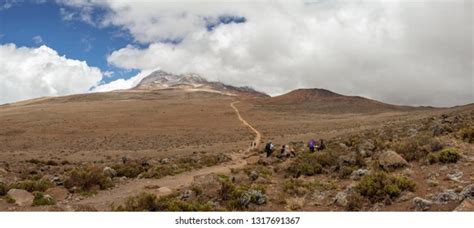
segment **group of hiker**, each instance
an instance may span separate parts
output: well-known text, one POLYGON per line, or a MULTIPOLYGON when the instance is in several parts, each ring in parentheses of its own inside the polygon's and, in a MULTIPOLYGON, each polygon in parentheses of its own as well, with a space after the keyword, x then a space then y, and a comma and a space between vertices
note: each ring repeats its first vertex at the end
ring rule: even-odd
MULTIPOLYGON (((326 146, 323 139, 320 139, 319 144, 318 144, 316 140, 312 139, 308 141, 307 145, 309 148, 310 153, 314 153, 317 149, 317 151, 321 151, 325 149, 327 147, 326 146)), ((283 158, 292 157, 296 156, 295 149, 287 144, 285 144, 281 146, 280 153, 276 155, 279 158, 283 158)), ((270 139, 266 145, 265 144, 264 152, 266 153, 266 157, 270 157, 273 153, 275 149, 273 144, 271 140, 270 139)), ((256 148, 256 142, 252 142, 252 148, 256 148)))

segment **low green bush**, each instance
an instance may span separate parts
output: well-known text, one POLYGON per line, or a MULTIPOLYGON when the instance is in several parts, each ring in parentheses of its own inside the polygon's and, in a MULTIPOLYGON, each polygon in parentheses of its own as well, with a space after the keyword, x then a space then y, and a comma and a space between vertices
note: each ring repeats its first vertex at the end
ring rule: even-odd
POLYGON ((35 192, 34 195, 34 199, 32 205, 33 206, 53 205, 57 204, 56 203, 54 199, 50 197, 45 197, 43 193, 39 192, 35 192))
POLYGON ((10 188, 22 189, 27 191, 30 192, 34 192, 36 191, 43 192, 47 189, 53 185, 50 181, 42 179, 40 180, 27 180, 14 183, 10 188))
POLYGON ((460 138, 464 141, 468 143, 474 143, 474 127, 468 127, 460 129, 458 135, 459 133, 460 138))
POLYGON ((456 148, 446 148, 438 152, 432 153, 427 156, 428 163, 432 164, 435 163, 439 162, 444 163, 455 163, 461 158, 461 154, 459 152, 456 148))
POLYGON ((375 172, 369 175, 365 175, 357 185, 355 189, 360 195, 365 197, 371 201, 374 202, 382 201, 388 198, 391 199, 398 197, 403 191, 414 191, 416 186, 415 182, 404 177, 394 176, 388 174, 384 172, 375 172))
POLYGON ((110 178, 103 174, 102 170, 98 167, 94 166, 85 166, 81 167, 75 168, 69 173, 69 177, 65 180, 65 187, 74 192, 88 192, 92 191, 96 189, 105 189, 113 187, 113 183, 110 178))
POLYGON ((141 193, 138 195, 127 198, 124 204, 117 207, 113 208, 113 210, 118 211, 210 211, 214 209, 212 205, 208 203, 202 202, 195 200, 183 201, 175 194, 158 198, 157 198, 155 194, 149 193, 141 193))

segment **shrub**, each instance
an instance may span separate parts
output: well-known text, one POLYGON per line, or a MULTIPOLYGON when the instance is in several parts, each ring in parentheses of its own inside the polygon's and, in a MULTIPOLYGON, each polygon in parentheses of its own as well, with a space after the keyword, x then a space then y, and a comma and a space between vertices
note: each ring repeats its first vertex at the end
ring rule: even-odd
POLYGON ((474 127, 465 127, 467 128, 463 128, 459 131, 459 135, 462 140, 469 143, 474 143, 474 127))
POLYGON ((323 167, 328 167, 332 166, 336 164, 337 158, 334 153, 330 151, 328 151, 321 153, 312 153, 310 154, 306 153, 294 160, 290 165, 287 170, 290 173, 294 176, 304 175, 308 176, 312 176, 316 174, 319 174, 323 172, 323 167))
POLYGON ((39 192, 36 192, 34 195, 34 199, 32 205, 33 206, 51 205, 57 204, 53 198, 49 197, 45 197, 43 193, 39 192))
POLYGON ((461 157, 461 156, 457 149, 453 148, 446 148, 441 151, 434 153, 429 154, 427 158, 429 164, 438 163, 436 162, 447 163, 456 163, 461 157))
POLYGON ((140 175, 140 177, 147 178, 159 178, 170 175, 174 175, 180 172, 172 166, 170 165, 158 165, 154 167, 149 169, 145 172, 140 175))
POLYGON ((339 171, 338 174, 339 178, 344 179, 348 178, 348 177, 352 174, 353 170, 350 166, 341 166, 343 167, 339 167, 339 171))
POLYGON ((242 184, 243 185, 236 185, 226 176, 220 176, 219 180, 221 183, 221 187, 219 192, 220 200, 222 200, 228 210, 241 210, 247 208, 251 204, 255 204, 259 205, 267 202, 266 201, 265 190, 263 186, 242 184))
POLYGON ((294 196, 302 196, 308 193, 308 189, 307 186, 305 186, 301 180, 297 179, 290 179, 286 181, 285 181, 283 185, 283 190, 284 192, 294 196))
POLYGON ((79 167, 72 170, 69 174, 69 178, 65 182, 65 187, 71 191, 88 192, 92 190, 96 187, 100 189, 105 189, 109 188, 113 186, 113 184, 110 178, 103 174, 102 170, 98 167, 92 166, 87 166, 85 167, 79 167))
POLYGON ((330 182, 326 182, 310 181, 305 182, 305 181, 298 179, 290 179, 286 181, 285 181, 283 185, 283 191, 293 196, 302 196, 308 193, 310 193, 316 191, 316 190, 321 191, 333 190, 337 188, 337 187, 334 183, 330 182))
POLYGON ((117 176, 121 177, 124 176, 130 178, 134 178, 141 174, 142 173, 147 171, 147 167, 137 163, 125 163, 127 164, 122 164, 114 165, 112 168, 117 172, 117 176))
POLYGON ((53 160, 48 160, 46 163, 46 165, 51 166, 57 166, 58 164, 59 163, 53 160))
POLYGON ((372 174, 365 175, 356 187, 356 190, 360 195, 365 197, 373 202, 381 201, 388 198, 392 199, 397 197, 404 191, 414 191, 415 187, 415 183, 411 180, 404 177, 392 176, 387 174, 383 172, 376 172, 372 174))
POLYGON ((126 199, 125 204, 112 209, 118 211, 208 211, 213 210, 213 206, 208 203, 201 202, 197 200, 184 201, 179 199, 177 195, 171 195, 159 198, 156 197, 156 195, 149 193, 142 193, 138 195, 126 199))
POLYGON ((114 208, 114 210, 119 211, 158 211, 159 209, 157 202, 157 198, 156 195, 149 193, 145 193, 143 192, 136 196, 131 197, 127 198, 124 204, 116 208, 114 208))
POLYGON ((43 192, 47 189, 53 185, 50 181, 46 180, 27 180, 19 182, 13 184, 11 188, 21 189, 25 190, 29 192, 34 192, 36 191, 43 192))
POLYGON ((8 192, 9 189, 7 185, 1 182, 0 183, 0 196, 5 196, 8 192))
POLYGON ((356 193, 349 194, 347 197, 347 201, 346 210, 349 211, 358 211, 362 210, 364 205, 367 201, 363 196, 356 192, 356 193))
POLYGON ((425 145, 429 145, 431 141, 431 138, 427 136, 422 136, 407 138, 403 141, 396 143, 392 145, 392 149, 404 157, 407 161, 411 161, 420 159, 425 157, 429 152, 425 146, 425 145))

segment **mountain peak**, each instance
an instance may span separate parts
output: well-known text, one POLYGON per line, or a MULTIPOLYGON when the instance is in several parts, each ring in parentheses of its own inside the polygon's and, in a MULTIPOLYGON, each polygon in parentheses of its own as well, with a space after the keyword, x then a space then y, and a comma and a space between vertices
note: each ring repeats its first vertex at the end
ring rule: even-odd
POLYGON ((268 95, 259 92, 252 89, 248 87, 238 87, 227 85, 223 83, 219 82, 211 82, 207 80, 198 74, 194 73, 174 74, 160 70, 154 72, 142 79, 134 89, 143 90, 151 90, 174 89, 180 89, 188 91, 200 91, 218 93, 231 96, 242 95, 258 96, 267 97, 268 95))

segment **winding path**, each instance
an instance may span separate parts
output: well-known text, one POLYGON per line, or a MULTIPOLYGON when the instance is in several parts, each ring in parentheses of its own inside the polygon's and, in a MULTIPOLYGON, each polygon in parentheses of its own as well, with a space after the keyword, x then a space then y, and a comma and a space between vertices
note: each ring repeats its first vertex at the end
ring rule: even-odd
MULTIPOLYGON (((237 115, 239 120, 246 126, 252 130, 255 134, 256 135, 253 142, 257 143, 256 144, 255 148, 258 148, 261 140, 261 133, 257 130, 244 119, 242 117, 239 111, 235 106, 235 104, 241 102, 239 101, 235 101, 230 104, 230 106, 233 108, 237 115)), ((253 148, 251 147, 250 147, 246 150, 249 151, 253 148)))
MULTIPOLYGON (((158 179, 130 179, 125 182, 120 184, 114 188, 108 190, 100 191, 94 196, 71 202, 74 205, 84 205, 91 206, 100 211, 105 211, 110 210, 112 204, 119 205, 124 202, 127 197, 135 195, 141 192, 150 192, 160 196, 169 195, 171 191, 186 187, 192 184, 194 177, 213 173, 230 174, 232 169, 240 168, 244 167, 247 163, 249 156, 245 157, 254 147, 250 147, 243 153, 233 154, 231 155, 232 161, 213 166, 181 173, 173 176, 168 176, 158 179)), ((254 142, 256 142, 256 147, 258 148, 261 138, 261 133, 252 126, 244 119, 243 119, 235 105, 240 101, 235 101, 229 104, 234 110, 241 123, 251 129, 255 134, 254 142)))

